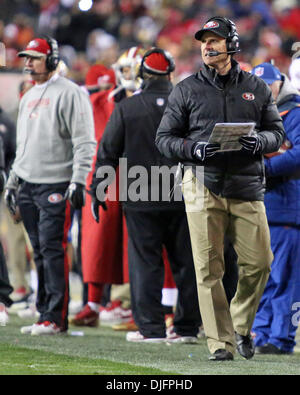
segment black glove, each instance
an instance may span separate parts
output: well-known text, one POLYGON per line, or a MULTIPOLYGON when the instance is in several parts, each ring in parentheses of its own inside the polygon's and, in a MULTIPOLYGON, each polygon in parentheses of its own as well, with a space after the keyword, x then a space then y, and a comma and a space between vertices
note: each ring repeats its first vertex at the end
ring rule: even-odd
POLYGON ((260 140, 258 136, 243 136, 239 138, 239 141, 245 151, 246 150, 251 153, 254 154, 261 153, 262 151, 261 141, 260 140))
POLYGON ((81 184, 73 182, 69 186, 65 194, 65 200, 67 200, 68 199, 74 209, 77 210, 81 209, 85 204, 85 186, 81 184))
POLYGON ((105 211, 107 211, 107 207, 105 202, 100 201, 96 198, 92 198, 91 209, 92 214, 96 222, 99 223, 99 209, 100 205, 105 211))
POLYGON ((212 156, 220 149, 220 144, 216 143, 198 142, 193 145, 192 154, 194 158, 198 160, 203 161, 207 158, 211 157, 212 156))
MULTIPOLYGON (((94 181, 90 186, 90 190, 87 192, 91 195, 92 201, 91 206, 91 210, 93 217, 98 224, 99 222, 99 210, 100 206, 106 211, 107 211, 107 207, 105 202, 105 198, 107 191, 108 187, 106 185, 103 191, 103 193, 98 193, 98 197, 97 196, 97 190, 98 186, 102 183, 97 183, 94 181), (98 198, 99 197, 100 197, 100 201, 98 198)), ((106 180, 102 180, 102 182, 104 181, 106 180)))
POLYGON ((16 197, 16 190, 14 189, 9 188, 5 190, 4 199, 5 202, 8 209, 12 215, 15 215, 16 213, 17 204, 16 197))

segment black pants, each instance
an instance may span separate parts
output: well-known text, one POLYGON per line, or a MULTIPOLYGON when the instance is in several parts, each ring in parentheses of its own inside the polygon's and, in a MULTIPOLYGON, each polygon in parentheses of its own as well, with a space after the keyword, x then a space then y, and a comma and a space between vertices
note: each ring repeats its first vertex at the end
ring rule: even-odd
POLYGON ((68 279, 69 270, 66 252, 67 242, 67 234, 70 224, 70 206, 63 198, 69 183, 47 184, 35 184, 22 182, 18 198, 18 202, 23 222, 30 239, 34 252, 34 260, 37 268, 38 282, 37 300, 36 305, 40 315, 40 321, 50 321, 55 323, 65 331, 68 327, 69 280, 68 279))
POLYGON ((165 331, 164 308, 161 303, 164 280, 164 265, 162 257, 162 247, 165 246, 173 275, 178 291, 178 297, 174 320, 174 327, 177 334, 182 335, 196 336, 198 332, 201 321, 198 302, 195 273, 194 268, 188 227, 185 212, 172 210, 166 211, 138 211, 125 209, 129 239, 128 246, 129 269, 131 296, 131 303, 134 319, 141 333, 147 337, 165 337, 165 331))
POLYGON ((3 251, 3 247, 0 241, 0 302, 5 304, 5 306, 10 307, 13 302, 12 301, 9 297, 9 296, 13 290, 13 289, 9 282, 8 272, 7 270, 5 258, 3 251))

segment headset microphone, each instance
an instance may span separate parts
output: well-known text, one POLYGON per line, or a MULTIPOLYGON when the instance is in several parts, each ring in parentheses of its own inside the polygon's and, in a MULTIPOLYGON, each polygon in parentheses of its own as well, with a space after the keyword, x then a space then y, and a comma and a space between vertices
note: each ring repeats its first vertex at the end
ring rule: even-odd
POLYGON ((209 51, 207 54, 207 56, 212 57, 217 56, 221 54, 228 54, 233 53, 240 52, 240 50, 234 50, 232 51, 221 52, 217 51, 209 51))
POLYGON ((38 73, 33 70, 26 68, 24 68, 23 73, 33 75, 41 75, 48 74, 49 72, 49 71, 38 73))

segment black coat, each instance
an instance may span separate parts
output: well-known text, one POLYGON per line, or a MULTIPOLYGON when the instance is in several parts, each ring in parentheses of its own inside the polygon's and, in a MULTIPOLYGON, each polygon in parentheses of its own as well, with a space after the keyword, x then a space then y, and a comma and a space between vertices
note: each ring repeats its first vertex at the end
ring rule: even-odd
POLYGON ((121 189, 121 199, 125 207, 138 210, 157 209, 184 209, 183 200, 175 202, 168 198, 173 186, 175 173, 178 161, 164 157, 159 151, 155 144, 156 132, 167 103, 167 99, 172 89, 172 85, 167 79, 151 80, 146 82, 141 92, 123 100, 116 104, 105 130, 98 149, 95 171, 91 188, 93 192, 101 180, 95 176, 98 169, 106 165, 118 168, 119 158, 126 158, 127 162, 128 177, 122 174, 121 189), (136 201, 126 194, 134 189, 141 180, 140 174, 132 174, 133 168, 139 169, 135 166, 141 166, 147 178, 140 188, 145 194, 136 201), (170 174, 170 188, 161 178, 158 183, 156 178, 151 178, 151 171, 163 167, 174 170, 170 174), (151 196, 151 189, 155 197, 151 196), (125 185, 125 191, 122 186, 125 185))
POLYGON ((205 161, 196 163, 192 155, 192 147, 196 141, 208 141, 215 123, 222 122, 255 122, 258 135, 262 143, 263 153, 273 152, 278 150, 284 139, 284 131, 281 119, 269 88, 262 79, 240 69, 238 63, 233 60, 229 79, 224 87, 215 71, 205 66, 197 73, 178 83, 169 97, 168 104, 157 132, 156 144, 161 153, 167 157, 179 160, 185 164, 192 163, 194 167, 204 165, 204 184, 213 192, 224 197, 251 201, 264 199, 265 181, 263 155, 253 155, 242 150, 241 151, 218 153, 205 161))

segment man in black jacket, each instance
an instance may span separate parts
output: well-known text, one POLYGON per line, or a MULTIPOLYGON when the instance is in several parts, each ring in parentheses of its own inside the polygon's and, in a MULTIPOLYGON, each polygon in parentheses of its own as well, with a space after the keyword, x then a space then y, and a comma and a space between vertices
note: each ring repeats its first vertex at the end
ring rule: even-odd
POLYGON ((168 342, 182 342, 187 343, 196 342, 201 320, 198 307, 196 282, 188 226, 182 196, 170 199, 169 193, 174 183, 173 175, 177 167, 177 162, 163 157, 155 146, 156 131, 161 119, 172 85, 169 80, 175 66, 172 58, 168 53, 157 48, 153 48, 144 55, 141 65, 141 72, 144 82, 141 92, 117 103, 104 132, 98 152, 95 172, 91 192, 94 198, 94 212, 98 211, 99 205, 104 206, 104 191, 110 181, 100 174, 107 166, 118 167, 119 157, 125 157, 120 164, 120 184, 121 194, 120 199, 123 203, 129 236, 128 252, 131 298, 133 317, 139 329, 137 332, 127 332, 127 341, 154 343, 166 341, 166 331, 163 306, 161 302, 164 279, 164 266, 162 256, 163 244, 166 248, 170 264, 178 290, 178 298, 174 320, 174 331, 169 333, 167 338, 168 342), (166 179, 164 171, 169 177, 171 188, 166 187, 166 179), (122 166, 126 159, 127 170, 122 166), (158 170, 162 170, 162 174, 158 176, 158 170), (122 188, 122 184, 129 187, 122 188))
POLYGON ((169 158, 178 159, 186 165, 191 164, 183 179, 183 190, 190 231, 198 288, 200 310, 212 360, 232 360, 236 347, 240 354, 247 359, 254 355, 254 349, 250 331, 260 299, 267 281, 273 256, 270 247, 269 231, 263 202, 265 186, 264 166, 262 154, 277 151, 283 141, 284 133, 282 122, 268 86, 261 81, 248 73, 240 70, 238 63, 232 58, 232 54, 239 51, 239 39, 234 23, 227 18, 212 17, 194 37, 199 40, 204 65, 200 71, 177 84, 170 96, 167 106, 158 130, 156 142, 160 152, 169 158), (255 123, 255 134, 240 137, 238 143, 240 150, 220 152, 220 144, 209 142, 215 123, 255 123), (224 235, 229 236, 238 256, 239 272, 239 280, 236 293, 229 308, 222 283, 222 278, 224 273, 223 244, 224 235))

